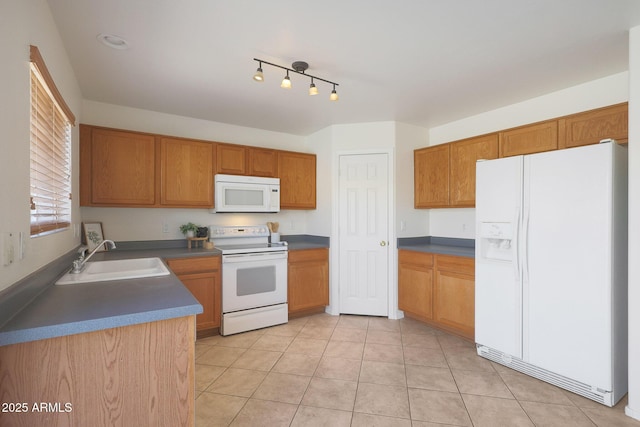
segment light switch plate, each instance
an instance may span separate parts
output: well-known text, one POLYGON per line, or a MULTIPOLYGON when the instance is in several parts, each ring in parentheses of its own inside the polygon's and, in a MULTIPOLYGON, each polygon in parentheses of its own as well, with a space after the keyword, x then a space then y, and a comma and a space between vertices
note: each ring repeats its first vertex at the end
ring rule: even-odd
POLYGON ((14 238, 15 233, 9 232, 2 232, 2 242, 1 246, 2 252, 2 262, 3 266, 8 266, 13 263, 15 259, 14 238))

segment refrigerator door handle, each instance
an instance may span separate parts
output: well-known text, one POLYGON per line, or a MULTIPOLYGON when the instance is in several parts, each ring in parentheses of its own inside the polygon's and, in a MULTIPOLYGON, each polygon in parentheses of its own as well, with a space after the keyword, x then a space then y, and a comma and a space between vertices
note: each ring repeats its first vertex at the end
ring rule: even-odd
POLYGON ((523 259, 523 280, 527 282, 529 281, 529 253, 528 249, 529 233, 529 212, 528 209, 524 217, 524 227, 523 232, 524 236, 523 259))
POLYGON ((513 262, 515 279, 517 283, 520 279, 520 252, 519 247, 520 213, 520 209, 516 208, 515 210, 513 226, 515 229, 514 238, 512 243, 515 256, 513 262))

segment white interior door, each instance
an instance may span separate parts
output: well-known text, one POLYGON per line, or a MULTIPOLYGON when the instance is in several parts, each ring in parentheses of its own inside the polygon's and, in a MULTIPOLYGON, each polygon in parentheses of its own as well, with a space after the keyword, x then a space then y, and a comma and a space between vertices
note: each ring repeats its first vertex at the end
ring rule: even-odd
POLYGON ((340 155, 339 200, 339 269, 340 313, 388 316, 388 274, 389 262, 388 219, 389 197, 388 154, 383 154, 340 155))

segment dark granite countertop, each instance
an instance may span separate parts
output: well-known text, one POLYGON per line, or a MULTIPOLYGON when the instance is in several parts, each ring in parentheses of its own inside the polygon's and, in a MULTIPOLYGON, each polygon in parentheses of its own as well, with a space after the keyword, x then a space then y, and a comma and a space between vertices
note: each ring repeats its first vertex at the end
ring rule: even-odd
POLYGON ((475 258, 475 240, 471 239, 449 238, 428 236, 425 237, 399 238, 397 244, 398 249, 408 250, 458 256, 475 258))

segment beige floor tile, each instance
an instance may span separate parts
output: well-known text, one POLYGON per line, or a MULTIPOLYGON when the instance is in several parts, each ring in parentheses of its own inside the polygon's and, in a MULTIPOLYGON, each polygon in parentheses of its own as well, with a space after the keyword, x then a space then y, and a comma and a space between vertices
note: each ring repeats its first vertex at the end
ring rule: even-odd
POLYGON ((449 366, 447 362, 443 351, 439 348, 406 347, 404 347, 403 350, 404 360, 407 365, 411 364, 414 365, 449 368, 449 366))
POLYGON ((410 418, 409 403, 406 387, 382 385, 377 384, 359 383, 358 386, 354 411, 369 414, 400 418, 410 418))
POLYGON ((448 392, 409 388, 408 391, 411 410, 411 419, 436 423, 449 424, 459 426, 471 426, 472 424, 462 399, 459 393, 452 393, 448 392))
POLYGON ((589 418, 592 421, 599 427, 640 427, 640 421, 636 420, 625 415, 624 411, 618 411, 610 408, 604 407, 598 409, 588 408, 580 408, 589 418))
POLYGON ((311 325, 306 324, 299 333, 297 337, 306 338, 321 339, 325 340, 329 340, 334 330, 334 327, 327 327, 311 325))
POLYGON ((402 334, 435 334, 437 330, 433 328, 422 322, 409 318, 404 318, 399 321, 402 334))
POLYGON ((352 411, 353 409, 357 386, 356 382, 331 379, 327 379, 314 377, 311 381, 303 398, 302 405, 334 409, 352 411))
POLYGON ((452 370, 452 373, 456 381, 460 393, 467 394, 471 394, 495 397, 501 398, 514 399, 513 395, 500 376, 497 372, 466 371, 452 370))
POLYGON ((371 317, 369 323, 369 331, 374 330, 384 331, 389 332, 400 332, 400 321, 383 317, 371 317))
POLYGON ((438 339, 442 348, 444 349, 458 347, 463 347, 471 350, 476 353, 476 347, 475 343, 470 340, 455 336, 442 331, 439 331, 435 334, 438 339))
POLYGON ((404 362, 402 347, 398 345, 391 345, 379 344, 365 343, 363 359, 368 360, 403 364, 404 362))
POLYGON ((229 368, 221 375, 208 387, 206 391, 222 394, 244 397, 250 397, 266 377, 266 373, 258 371, 232 368, 229 368))
POLYGON ((334 328, 339 320, 340 316, 333 316, 326 313, 321 313, 323 314, 318 314, 307 317, 306 325, 311 325, 315 326, 328 327, 334 328))
POLYGON ((198 364, 204 364, 227 367, 237 360, 246 350, 242 348, 233 348, 217 346, 212 346, 209 350, 202 354, 198 359, 198 364))
POLYGON ((199 344, 196 343, 195 348, 195 359, 197 360, 199 356, 200 356, 206 352, 212 347, 211 345, 207 345, 199 344))
POLYGON ((343 341, 335 341, 331 340, 328 344, 324 353, 324 356, 328 357, 332 357, 354 359, 361 360, 363 356, 364 343, 358 343, 343 341))
POLYGON ((311 377, 270 372, 253 394, 252 398, 264 400, 270 400, 285 403, 299 404, 304 394, 311 379, 311 377))
POLYGON ((254 427, 258 426, 279 427, 289 427, 297 410, 297 405, 270 401, 266 401, 255 399, 249 399, 230 425, 234 427, 254 427))
POLYGON ((439 342, 437 338, 434 334, 402 334, 401 337, 403 346, 440 349, 441 347, 439 342))
POLYGON ((398 332, 391 332, 376 330, 372 330, 370 327, 367 332, 366 341, 367 343, 380 344, 396 345, 398 346, 402 345, 401 334, 398 332))
POLYGON ((516 372, 512 373, 501 375, 502 379, 518 401, 525 401, 569 405, 574 405, 562 389, 524 374, 516 372))
POLYGON ((195 368, 195 389, 201 391, 205 390, 206 388, 224 372, 226 368, 224 367, 215 366, 196 363, 195 368))
POLYGON ((407 380, 405 374, 405 366, 402 364, 389 363, 385 362, 369 361, 364 360, 362 363, 359 380, 360 383, 369 383, 386 385, 403 386, 407 386, 407 380))
POLYGON ((226 336, 219 340, 217 344, 219 346, 230 347, 245 348, 249 348, 266 332, 263 330, 257 330, 253 331, 250 331, 233 335, 226 336))
POLYGON ((361 365, 361 360, 353 359, 337 358, 323 357, 315 372, 314 376, 322 378, 336 379, 348 381, 358 381, 361 365))
POLYGON ((361 329, 347 328, 336 327, 331 337, 331 341, 340 341, 349 342, 364 343, 366 338, 366 331, 361 329))
POLYGON ((196 344, 196 346, 201 344, 206 345, 216 345, 218 344, 220 340, 224 339, 225 338, 220 335, 214 335, 209 337, 201 338, 197 339, 196 344))
POLYGON ((274 335, 291 337, 295 337, 300 331, 304 327, 304 323, 300 323, 292 324, 290 320, 290 322, 285 324, 279 325, 269 328, 265 330, 265 335, 274 335))
POLYGON ((312 376, 315 372, 321 358, 320 356, 312 356, 303 354, 291 353, 285 353, 281 357, 271 371, 275 372, 300 375, 308 376, 312 376))
POLYGON ((310 355, 315 356, 321 356, 323 353, 328 342, 327 340, 321 340, 317 339, 305 338, 296 337, 289 346, 286 351, 286 353, 294 353, 310 355))
POLYGON ((339 320, 336 326, 338 328, 343 328, 362 329, 367 330, 370 318, 366 316, 341 315, 339 320))
POLYGON ((570 406, 542 403, 534 402, 520 402, 522 407, 527 414, 536 426, 555 427, 595 427, 595 424, 577 407, 572 405, 570 406))
POLYGON ((258 339, 252 346, 251 349, 256 349, 274 351, 284 352, 289 345, 293 340, 294 336, 285 336, 277 335, 265 334, 258 339))
POLYGON ((491 363, 491 362, 477 355, 474 348, 463 346, 454 346, 450 347, 442 347, 449 367, 454 370, 470 370, 479 371, 496 372, 491 363))
POLYGON ((238 358, 231 366, 236 368, 265 371, 270 371, 283 354, 282 352, 262 350, 249 349, 238 358))
POLYGON ((298 410, 291 424, 292 427, 347 427, 351 426, 352 412, 346 411, 306 406, 301 405, 298 410))
POLYGON ((395 418, 354 412, 352 420, 351 427, 412 427, 412 423, 410 419, 395 418))
POLYGON ((475 427, 494 427, 498 426, 521 427, 535 427, 518 402, 514 400, 472 395, 461 395, 475 427))
POLYGON ((446 368, 431 367, 414 365, 406 365, 407 387, 426 389, 437 391, 458 392, 458 389, 450 370, 446 368))
POLYGON ((195 400, 195 422, 198 427, 207 427, 228 426, 245 404, 248 399, 241 397, 231 396, 212 393, 204 392, 195 400))
MULTIPOLYGON (((438 423, 432 423, 423 421, 413 420, 412 421, 411 426, 414 427, 451 427, 451 425, 447 425, 438 423)), ((499 426, 502 427, 504 426, 499 426)))

